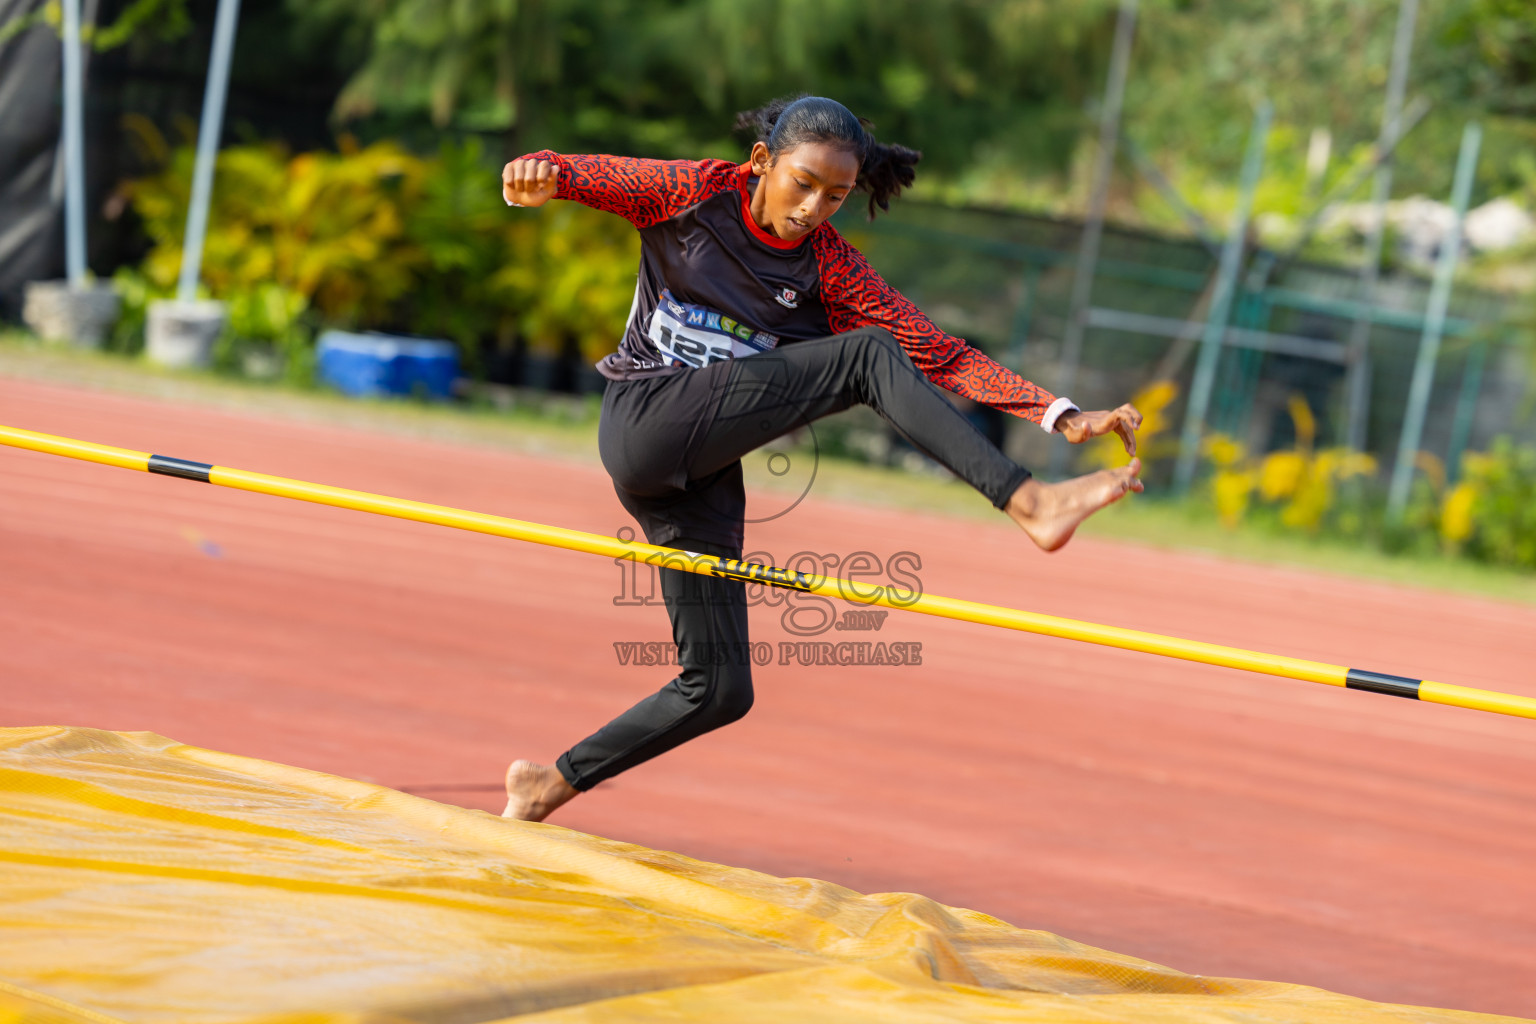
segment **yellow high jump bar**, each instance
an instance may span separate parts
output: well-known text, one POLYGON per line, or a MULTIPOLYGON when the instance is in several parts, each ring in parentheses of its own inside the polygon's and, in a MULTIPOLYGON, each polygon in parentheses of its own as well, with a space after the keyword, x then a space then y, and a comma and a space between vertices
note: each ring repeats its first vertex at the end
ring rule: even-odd
POLYGON ((760 565, 458 509, 295 480, 0 426, 0 444, 81 460, 394 517, 715 576, 804 591, 857 603, 883 606, 1219 666, 1536 720, 1536 698, 1411 678, 1223 646, 946 597, 902 591, 895 587, 760 565))

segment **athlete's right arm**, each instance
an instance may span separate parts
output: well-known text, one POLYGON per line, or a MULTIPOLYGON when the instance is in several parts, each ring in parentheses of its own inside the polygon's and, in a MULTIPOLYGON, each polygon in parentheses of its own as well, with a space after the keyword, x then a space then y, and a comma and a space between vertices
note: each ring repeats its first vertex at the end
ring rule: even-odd
POLYGON ((736 165, 722 160, 668 161, 601 155, 565 155, 546 150, 533 153, 508 163, 503 170, 503 195, 509 203, 537 207, 552 198, 568 199, 621 216, 642 228, 654 225, 734 184, 736 165))

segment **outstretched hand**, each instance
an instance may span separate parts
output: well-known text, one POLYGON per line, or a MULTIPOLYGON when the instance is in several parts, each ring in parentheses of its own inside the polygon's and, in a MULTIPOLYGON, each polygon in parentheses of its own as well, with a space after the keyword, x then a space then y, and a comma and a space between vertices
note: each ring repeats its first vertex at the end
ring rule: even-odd
POLYGON ((511 204, 526 207, 538 207, 557 195, 559 166, 547 160, 517 159, 506 164, 503 171, 503 198, 511 204))
POLYGON ((1080 444, 1092 437, 1104 435, 1113 431, 1119 435, 1128 455, 1134 456, 1137 450, 1135 432, 1142 425, 1143 415, 1132 405, 1126 404, 1113 410, 1087 412, 1070 410, 1062 414, 1055 423, 1055 429, 1071 443, 1080 444))

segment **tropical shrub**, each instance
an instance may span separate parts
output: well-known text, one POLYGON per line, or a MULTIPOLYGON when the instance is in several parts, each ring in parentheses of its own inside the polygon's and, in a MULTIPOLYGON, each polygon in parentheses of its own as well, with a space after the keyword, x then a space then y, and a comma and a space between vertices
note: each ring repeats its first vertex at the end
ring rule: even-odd
MULTIPOLYGON (((632 301, 639 237, 624 220, 574 204, 556 203, 539 210, 508 210, 501 198, 497 171, 478 140, 446 145, 432 158, 417 157, 391 141, 362 147, 344 137, 339 152, 290 155, 279 143, 232 146, 219 154, 200 279, 210 295, 231 304, 231 333, 298 355, 320 325, 402 331, 457 341, 471 364, 484 343, 509 346, 519 337, 532 349, 556 354, 573 342, 590 362, 613 349, 620 336, 632 301)), ((179 274, 193 162, 190 146, 171 147, 142 119, 134 124, 142 151, 163 170, 121 187, 153 245, 138 274, 124 282, 147 298, 171 294, 179 274)), ((143 327, 130 316, 128 331, 143 327)))
POLYGON ((1266 511, 1281 528, 1355 539, 1372 539, 1386 551, 1431 550, 1436 546, 1494 564, 1536 570, 1536 448, 1515 445, 1509 438, 1496 439, 1488 452, 1464 455, 1462 481, 1450 485, 1444 464, 1430 452, 1417 452, 1411 493, 1400 520, 1389 523, 1385 514, 1384 485, 1376 459, 1368 454, 1335 448, 1313 452, 1316 421, 1299 395, 1289 403, 1296 430, 1296 447, 1253 460, 1240 444, 1219 434, 1208 439, 1203 452, 1212 468, 1208 494, 1220 520, 1227 527, 1237 527, 1256 510, 1266 511))
POLYGON ((1464 480, 1449 492, 1441 521, 1441 536, 1451 547, 1460 548, 1479 560, 1536 570, 1536 447, 1516 446, 1509 438, 1499 438, 1486 453, 1469 453, 1463 457, 1464 480))
MULTIPOLYGON (((200 276, 214 297, 222 299, 258 285, 275 284, 301 295, 329 321, 346 324, 387 320, 392 305, 409 291, 427 257, 406 233, 406 212, 419 204, 427 169, 423 162, 388 141, 361 148, 344 140, 341 152, 289 155, 280 143, 233 146, 219 153, 200 276)), ((137 120, 135 134, 147 156, 164 164, 159 174, 126 183, 123 188, 153 245, 141 269, 154 286, 173 287, 179 274, 194 158, 190 145, 170 149, 146 121, 137 120)))
POLYGON ((556 352, 567 337, 577 341, 586 360, 593 361, 614 348, 623 331, 634 296, 639 255, 639 235, 622 219, 572 203, 559 203, 515 219, 507 230, 508 259, 492 280, 515 314, 517 328, 532 348, 556 352))

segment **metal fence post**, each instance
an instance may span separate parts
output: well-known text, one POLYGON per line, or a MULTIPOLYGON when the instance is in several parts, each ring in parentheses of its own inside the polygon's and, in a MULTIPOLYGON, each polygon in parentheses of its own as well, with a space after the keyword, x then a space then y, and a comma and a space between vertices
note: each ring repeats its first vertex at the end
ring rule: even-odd
POLYGON ((80 0, 63 0, 62 53, 63 119, 65 178, 65 240, 67 277, 71 288, 84 288, 87 264, 85 217, 82 61, 80 46, 80 0))
POLYGON ((1473 345, 1467 357, 1455 412, 1446 462, 1447 481, 1454 483, 1460 479, 1462 457, 1468 445, 1481 387, 1488 346, 1488 341, 1478 340, 1473 345))
POLYGON ((219 0, 209 69, 199 130, 193 183, 186 228, 177 297, 182 303, 195 300, 200 271, 216 159, 222 127, 233 44, 239 9, 239 0, 219 0))
POLYGON ((1261 101, 1256 112, 1242 166, 1238 204, 1230 231, 1222 249, 1213 296, 1203 334, 1202 347, 1189 394, 1175 476, 1176 490, 1181 493, 1187 492, 1193 482, 1198 462, 1202 434, 1223 342, 1227 328, 1255 190, 1262 170, 1265 146, 1274 108, 1267 99, 1261 101))
MULTIPOLYGON (((1109 180, 1113 169, 1130 51, 1137 13, 1137 0, 1122 0, 1119 10, 1103 107, 1089 211, 1079 249, 1062 349, 1061 363, 1056 386, 1058 395, 1069 397, 1076 384, 1088 309, 1102 231, 1109 180)), ((1065 449, 1058 444, 1051 449, 1050 473, 1058 476, 1065 459, 1065 449)))
MULTIPOLYGON (((1369 345, 1384 230, 1385 206, 1391 191, 1393 170, 1392 161, 1388 157, 1377 169, 1373 193, 1373 214, 1360 281, 1360 312, 1352 326, 1349 342, 1350 360, 1348 364, 1345 443, 1349 449, 1363 450, 1366 444, 1370 389, 1369 345)), ((1380 146, 1384 147, 1397 122, 1408 74, 1418 0, 1401 0, 1383 114, 1380 146)))
POLYGON ((1448 236, 1442 240, 1411 384, 1407 407, 1390 484, 1387 510, 1389 522, 1400 523, 1406 506, 1412 481, 1415 456, 1419 447, 1455 271, 1459 258, 1463 224, 1473 182, 1481 138, 1481 127, 1472 121, 1465 127, 1454 179, 1452 201, 1454 220, 1448 236))

